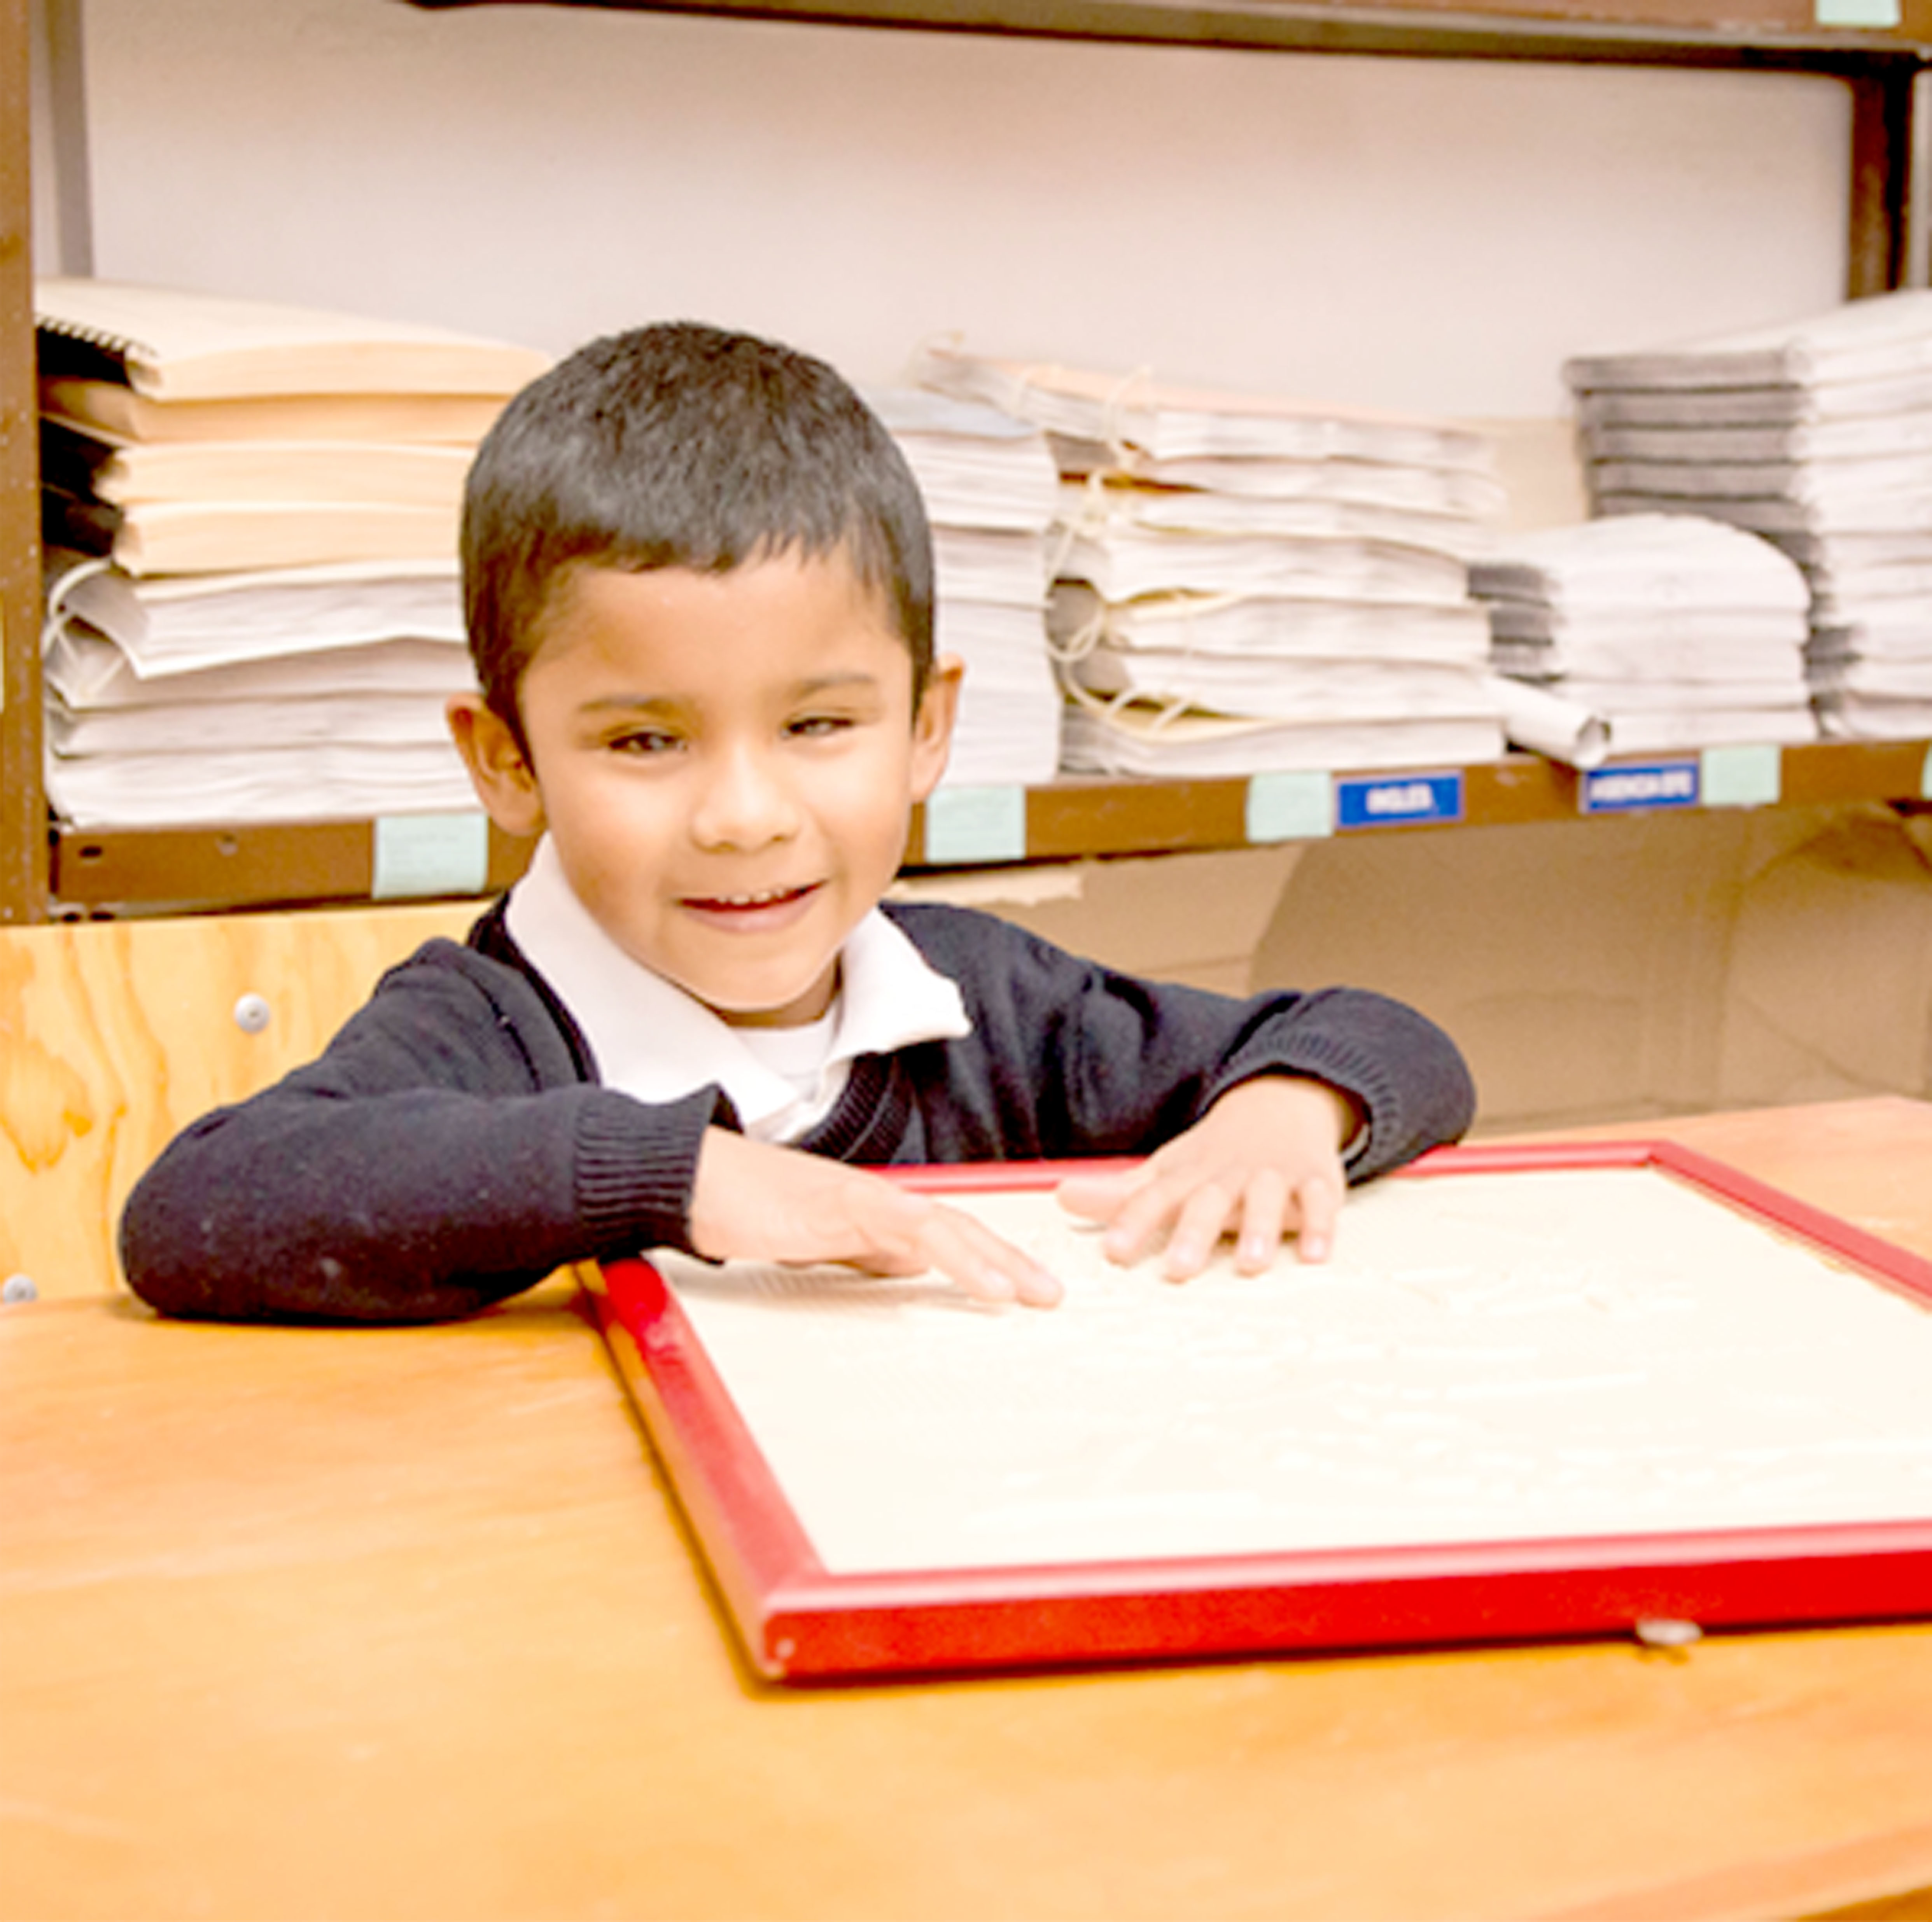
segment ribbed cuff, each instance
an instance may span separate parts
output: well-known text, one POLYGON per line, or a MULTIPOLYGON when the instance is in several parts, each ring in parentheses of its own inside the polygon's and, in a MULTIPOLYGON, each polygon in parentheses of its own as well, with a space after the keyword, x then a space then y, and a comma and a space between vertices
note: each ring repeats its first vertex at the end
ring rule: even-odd
POLYGON ((615 1255, 656 1246, 689 1249, 689 1206, 705 1130, 715 1123, 730 1124, 730 1109, 717 1087, 708 1087, 674 1103, 646 1105, 613 1091, 603 1091, 586 1103, 575 1129, 575 1188, 579 1216, 592 1244, 602 1255, 615 1255))

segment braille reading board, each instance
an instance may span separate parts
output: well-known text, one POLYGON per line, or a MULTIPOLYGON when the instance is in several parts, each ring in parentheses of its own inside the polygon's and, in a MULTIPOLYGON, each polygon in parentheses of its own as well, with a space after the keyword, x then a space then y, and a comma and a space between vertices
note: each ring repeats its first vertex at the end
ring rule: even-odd
POLYGON ((1108 1264, 1050 1192, 1064 1165, 917 1170, 903 1177, 974 1210, 1060 1275, 1067 1297, 1052 1311, 980 1307, 931 1276, 902 1280, 662 1255, 608 1265, 597 1295, 605 1333, 753 1663, 785 1680, 1582 1634, 1932 1615, 1932 1264, 1677 1145, 1642 1142, 1444 1150, 1351 1196, 1331 1261, 1242 1277, 1225 1261, 1184 1285, 1108 1264))

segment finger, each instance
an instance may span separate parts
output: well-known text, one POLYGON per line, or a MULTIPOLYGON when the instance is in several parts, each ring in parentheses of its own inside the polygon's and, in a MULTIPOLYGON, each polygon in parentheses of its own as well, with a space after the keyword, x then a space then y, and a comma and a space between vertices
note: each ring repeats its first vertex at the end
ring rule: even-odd
POLYGON ((1058 1184, 1054 1192, 1058 1203, 1069 1212, 1088 1220, 1102 1223, 1110 1222, 1134 1191, 1148 1178, 1138 1168, 1100 1174, 1070 1176, 1058 1184))
POLYGON ((1280 1249, 1287 1223, 1291 1194, 1286 1177, 1276 1168, 1258 1169, 1248 1181, 1243 1195, 1235 1261, 1238 1273, 1256 1275, 1264 1272, 1272 1264, 1280 1249))
POLYGON ((936 1208, 922 1237, 929 1264, 974 1298, 989 1302, 1018 1301, 1028 1306, 1051 1306, 1058 1303, 1064 1292, 1060 1282, 1049 1271, 979 1222, 954 1210, 936 1208))
POLYGON ((1108 1224, 1102 1238, 1102 1251, 1108 1260, 1119 1265, 1130 1265, 1145 1255, 1163 1238, 1178 1213, 1187 1190, 1178 1180, 1148 1180, 1136 1187, 1125 1198, 1108 1224))
POLYGON ((1294 1192, 1298 1219, 1298 1252, 1300 1259, 1308 1263, 1327 1261, 1332 1250, 1342 1203, 1342 1185, 1334 1177, 1323 1174, 1306 1177, 1294 1192))
POLYGON ((1235 1200, 1228 1189, 1219 1183, 1209 1182, 1192 1190, 1180 1210, 1162 1261, 1162 1271, 1169 1279, 1180 1281, 1196 1276, 1208 1266, 1234 1215, 1235 1200))

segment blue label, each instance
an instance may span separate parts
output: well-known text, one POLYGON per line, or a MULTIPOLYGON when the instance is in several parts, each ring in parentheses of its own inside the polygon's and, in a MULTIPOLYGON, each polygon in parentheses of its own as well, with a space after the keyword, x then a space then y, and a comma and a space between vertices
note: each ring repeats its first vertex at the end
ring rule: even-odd
POLYGON ((1463 780, 1460 772, 1348 777, 1336 781, 1336 825, 1345 829, 1421 823, 1454 823, 1462 819, 1463 780))
POLYGON ((1584 772, 1580 783, 1580 808, 1583 813, 1593 814, 1696 806, 1700 794, 1700 760, 1693 758, 1638 764, 1614 764, 1584 772))

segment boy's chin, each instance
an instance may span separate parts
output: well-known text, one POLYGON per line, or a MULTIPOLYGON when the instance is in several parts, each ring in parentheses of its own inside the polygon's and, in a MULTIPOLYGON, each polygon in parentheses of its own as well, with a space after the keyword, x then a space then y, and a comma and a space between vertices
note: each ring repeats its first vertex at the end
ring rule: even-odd
POLYGON ((820 1018, 830 1009, 836 987, 836 969, 794 991, 776 991, 768 995, 748 994, 729 999, 715 999, 700 991, 688 990, 727 1026, 741 1027, 778 1027, 805 1025, 820 1018))

